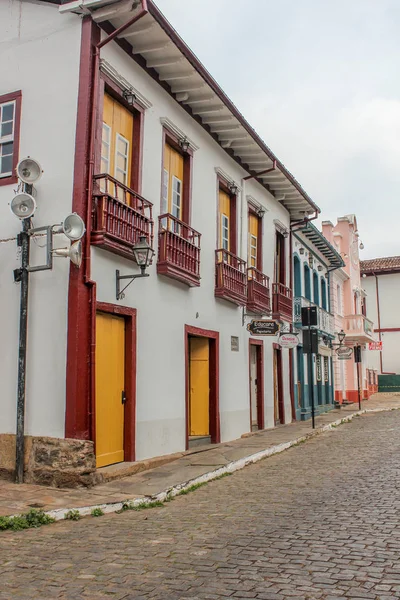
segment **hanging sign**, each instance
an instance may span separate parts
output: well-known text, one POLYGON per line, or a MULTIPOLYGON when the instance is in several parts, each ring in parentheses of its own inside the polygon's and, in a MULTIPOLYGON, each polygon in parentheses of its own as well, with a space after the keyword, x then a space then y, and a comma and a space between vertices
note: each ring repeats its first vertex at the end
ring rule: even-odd
POLYGON ((370 342, 368 346, 369 348, 369 350, 378 351, 382 351, 383 349, 383 342, 381 341, 378 341, 374 342, 370 342))
POLYGON ((329 381, 329 361, 327 357, 324 357, 324 381, 327 382, 329 381))
POLYGON ((321 359, 320 355, 317 355, 316 358, 316 377, 317 381, 322 381, 321 361, 321 359))
POLYGON ((278 339, 278 344, 283 348, 284 348, 292 349, 299 345, 299 341, 298 334, 294 333, 281 333, 278 339))
POLYGON ((339 346, 336 350, 336 352, 338 359, 345 360, 349 360, 352 358, 353 350, 351 347, 343 346, 339 346))
POLYGON ((270 320, 252 320, 247 326, 247 330, 253 335, 258 335, 275 336, 280 329, 280 325, 276 321, 270 320))

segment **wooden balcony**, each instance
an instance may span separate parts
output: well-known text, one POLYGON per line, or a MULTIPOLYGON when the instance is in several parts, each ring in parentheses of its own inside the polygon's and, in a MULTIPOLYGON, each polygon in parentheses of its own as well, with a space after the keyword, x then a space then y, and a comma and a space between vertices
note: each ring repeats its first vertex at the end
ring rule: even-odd
POLYGON ((153 247, 153 235, 154 225, 152 217, 152 204, 131 189, 124 185, 114 178, 107 174, 102 174, 94 176, 94 185, 92 215, 92 222, 91 243, 106 250, 133 260, 132 248, 139 240, 139 236, 145 236, 149 244, 153 247))
POLYGON ((247 311, 258 314, 271 314, 271 305, 270 284, 269 277, 260 271, 253 267, 247 269, 248 276, 247 287, 247 311))
POLYGON ((241 306, 247 305, 247 279, 246 262, 227 250, 220 249, 216 251, 215 296, 231 302, 241 306))
POLYGON ((200 285, 200 244, 201 234, 189 226, 170 214, 164 214, 159 217, 158 249, 157 273, 163 275, 173 278, 193 287, 200 285))
POLYGON ((292 313, 293 307, 292 298, 292 294, 291 290, 287 287, 280 283, 273 283, 272 289, 273 297, 273 318, 280 321, 292 322, 292 313))

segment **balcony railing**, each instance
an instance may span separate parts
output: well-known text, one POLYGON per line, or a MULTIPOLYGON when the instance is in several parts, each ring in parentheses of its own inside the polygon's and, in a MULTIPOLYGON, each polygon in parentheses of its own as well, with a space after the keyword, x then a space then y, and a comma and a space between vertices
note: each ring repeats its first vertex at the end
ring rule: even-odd
POLYGON ((253 267, 247 269, 248 276, 247 287, 247 309, 251 312, 259 314, 270 314, 271 310, 270 279, 265 274, 253 267))
POLYGON ((355 315, 351 315, 345 316, 344 321, 344 330, 346 334, 346 339, 356 341, 363 343, 368 342, 373 340, 373 323, 362 314, 357 314, 355 315))
POLYGON ((189 226, 170 214, 164 214, 159 217, 158 250, 157 273, 168 276, 183 282, 190 286, 196 286, 200 285, 200 244, 201 234, 189 226))
POLYGON ((106 173, 94 176, 94 187, 93 198, 91 243, 105 249, 133 260, 132 248, 139 240, 139 236, 145 236, 149 244, 153 247, 153 233, 154 225, 152 217, 152 204, 134 191, 106 173))
POLYGON ((216 269, 215 296, 229 301, 242 306, 246 305, 247 299, 247 281, 246 262, 227 250, 221 249, 216 250, 216 269))
POLYGON ((317 306, 317 326, 320 331, 327 334, 332 337, 335 337, 334 315, 303 297, 295 297, 293 303, 293 320, 295 327, 301 327, 301 308, 304 307, 317 306))
POLYGON ((280 283, 273 283, 272 287, 273 299, 273 318, 277 320, 289 322, 293 321, 292 320, 292 294, 291 289, 287 287, 280 283))

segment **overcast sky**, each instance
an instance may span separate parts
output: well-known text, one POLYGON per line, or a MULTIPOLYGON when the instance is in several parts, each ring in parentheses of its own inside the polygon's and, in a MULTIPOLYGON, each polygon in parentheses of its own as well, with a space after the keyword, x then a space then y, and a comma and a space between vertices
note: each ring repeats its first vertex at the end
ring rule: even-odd
POLYGON ((360 237, 366 247, 360 258, 400 254, 400 0, 156 0, 158 6, 248 120, 322 210, 321 218, 336 221, 336 217, 351 213, 357 214, 360 237))

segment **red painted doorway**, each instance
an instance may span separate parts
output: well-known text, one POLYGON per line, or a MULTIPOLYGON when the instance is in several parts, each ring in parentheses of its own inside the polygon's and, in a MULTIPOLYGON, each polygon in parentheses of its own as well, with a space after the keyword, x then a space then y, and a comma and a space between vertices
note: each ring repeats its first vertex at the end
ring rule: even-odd
POLYGON ((250 397, 250 431, 255 431, 264 429, 264 368, 263 343, 262 340, 249 339, 249 375, 250 397))

